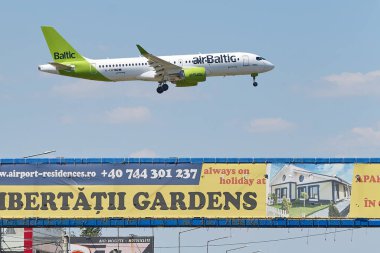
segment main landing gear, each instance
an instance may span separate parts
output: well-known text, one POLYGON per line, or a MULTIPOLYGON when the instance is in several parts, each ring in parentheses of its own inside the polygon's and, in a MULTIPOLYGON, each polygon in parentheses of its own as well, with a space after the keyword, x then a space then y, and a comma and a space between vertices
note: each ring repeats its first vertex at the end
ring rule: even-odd
POLYGON ((159 84, 157 88, 158 89, 156 89, 159 94, 163 93, 163 92, 168 90, 169 86, 165 83, 167 82, 159 82, 159 84))
POLYGON ((257 79, 255 78, 259 75, 256 73, 255 73, 251 74, 251 75, 253 79, 253 86, 256 87, 258 86, 258 84, 255 79, 257 79))

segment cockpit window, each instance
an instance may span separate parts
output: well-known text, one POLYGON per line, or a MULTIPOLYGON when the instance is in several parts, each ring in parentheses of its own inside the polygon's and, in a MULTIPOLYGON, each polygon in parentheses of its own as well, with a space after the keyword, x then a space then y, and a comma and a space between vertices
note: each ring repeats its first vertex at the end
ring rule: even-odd
POLYGON ((259 56, 255 58, 257 59, 255 60, 262 61, 260 60, 265 60, 265 58, 259 56))

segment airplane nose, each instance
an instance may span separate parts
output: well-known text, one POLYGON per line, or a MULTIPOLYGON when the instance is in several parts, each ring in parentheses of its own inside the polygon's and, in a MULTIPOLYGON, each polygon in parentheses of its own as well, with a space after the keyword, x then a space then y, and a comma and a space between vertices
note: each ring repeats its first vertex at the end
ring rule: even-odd
POLYGON ((274 67, 274 63, 273 65, 272 63, 268 61, 267 64, 268 71, 272 70, 273 68, 274 70, 275 65, 274 67))

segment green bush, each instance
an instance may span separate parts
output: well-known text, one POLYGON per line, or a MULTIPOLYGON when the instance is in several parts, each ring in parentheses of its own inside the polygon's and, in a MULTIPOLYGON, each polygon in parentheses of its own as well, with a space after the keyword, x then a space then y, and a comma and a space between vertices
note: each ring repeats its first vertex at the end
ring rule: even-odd
POLYGON ((328 215, 328 216, 332 218, 336 217, 340 217, 340 215, 339 211, 335 205, 331 202, 329 206, 328 215))
POLYGON ((281 209, 287 211, 285 212, 289 213, 289 210, 292 206, 292 204, 287 198, 283 197, 281 207, 281 209))
POLYGON ((296 207, 301 206, 301 200, 299 199, 295 199, 293 203, 293 206, 298 206, 296 207))
POLYGON ((277 204, 278 197, 277 196, 275 193, 271 193, 271 197, 273 200, 275 205, 276 204, 277 204))

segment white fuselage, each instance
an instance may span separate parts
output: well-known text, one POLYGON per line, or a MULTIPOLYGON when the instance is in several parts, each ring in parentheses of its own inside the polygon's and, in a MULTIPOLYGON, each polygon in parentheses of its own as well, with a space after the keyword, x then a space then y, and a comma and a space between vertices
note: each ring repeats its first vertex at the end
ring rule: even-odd
MULTIPOLYGON (((237 52, 231 52, 227 53, 222 53, 202 54, 188 55, 158 56, 160 58, 183 68, 200 67, 204 67, 208 77, 213 76, 246 75, 254 73, 261 73, 269 71, 274 68, 273 64, 257 55, 249 53, 237 52)), ((113 81, 128 81, 132 80, 155 81, 160 81, 159 78, 155 77, 155 71, 153 67, 149 66, 148 61, 145 57, 137 57, 135 58, 127 58, 105 59, 94 60, 88 59, 92 66, 98 70, 103 75, 107 78, 113 81)))

